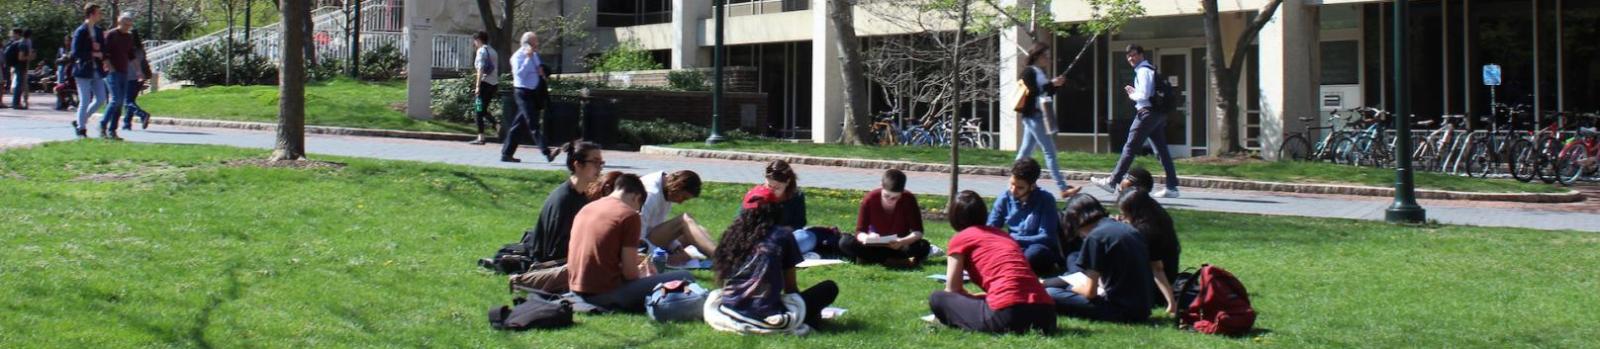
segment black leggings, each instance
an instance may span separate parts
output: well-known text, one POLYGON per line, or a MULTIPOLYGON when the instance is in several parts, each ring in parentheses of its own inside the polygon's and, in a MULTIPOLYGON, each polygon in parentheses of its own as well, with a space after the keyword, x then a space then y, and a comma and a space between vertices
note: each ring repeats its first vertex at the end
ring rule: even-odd
POLYGON ((809 326, 816 327, 820 323, 822 310, 832 304, 836 299, 840 291, 836 283, 830 280, 825 280, 799 293, 800 297, 804 300, 806 307, 806 313, 803 322, 809 326))
POLYGON ((1036 329, 1049 335, 1057 330, 1056 313, 1050 305, 1032 304, 1018 304, 996 311, 991 309, 986 300, 943 291, 935 291, 929 298, 930 309, 940 322, 948 326, 979 332, 1022 334, 1036 329))
POLYGON ((489 84, 485 82, 478 82, 478 92, 476 96, 476 100, 482 109, 475 110, 475 119, 478 133, 483 135, 486 124, 492 125, 497 122, 488 111, 493 100, 498 90, 497 86, 489 84))
POLYGON ((885 246, 867 245, 861 243, 851 234, 841 234, 838 247, 843 255, 857 263, 868 264, 880 264, 889 259, 913 259, 913 264, 920 265, 927 257, 931 249, 931 245, 925 238, 899 249, 893 249, 885 246))

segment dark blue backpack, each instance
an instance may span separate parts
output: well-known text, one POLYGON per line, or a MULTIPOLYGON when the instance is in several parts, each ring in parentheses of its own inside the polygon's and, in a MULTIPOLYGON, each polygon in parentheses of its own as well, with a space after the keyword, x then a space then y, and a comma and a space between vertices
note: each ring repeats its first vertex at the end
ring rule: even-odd
POLYGON ((1161 75, 1156 67, 1147 60, 1138 67, 1147 67, 1152 70, 1153 82, 1152 94, 1148 96, 1151 104, 1151 111, 1165 114, 1173 111, 1178 101, 1172 86, 1161 75))

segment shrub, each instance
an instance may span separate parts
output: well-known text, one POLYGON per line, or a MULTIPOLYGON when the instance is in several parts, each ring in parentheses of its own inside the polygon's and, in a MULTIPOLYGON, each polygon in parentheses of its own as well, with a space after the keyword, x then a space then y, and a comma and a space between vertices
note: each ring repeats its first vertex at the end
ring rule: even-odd
POLYGON ((251 46, 244 44, 236 44, 232 55, 225 55, 225 44, 202 46, 184 51, 174 61, 169 73, 172 80, 188 81, 199 87, 228 84, 241 85, 273 85, 277 83, 278 69, 264 57, 254 54, 251 46), (225 62, 231 59, 233 63, 230 82, 228 68, 225 62))
MULTIPOLYGON (((661 119, 650 121, 620 120, 617 142, 637 146, 702 141, 709 137, 709 129, 705 127, 681 122, 672 122, 661 119)), ((728 130, 723 135, 730 140, 754 138, 749 134, 738 130, 728 130)))
POLYGON ((319 58, 318 63, 307 66, 307 78, 311 81, 328 81, 342 76, 345 72, 345 61, 333 58, 319 58))
POLYGON ((707 83, 707 78, 704 72, 696 70, 676 70, 668 73, 667 77, 670 88, 675 90, 690 91, 704 91, 708 90, 707 83))
MULTIPOLYGON (((475 96, 473 93, 475 80, 471 78, 460 78, 458 79, 450 79, 434 80, 431 85, 430 92, 433 96, 430 108, 435 117, 445 121, 466 124, 475 123, 473 109, 475 96)), ((488 108, 489 112, 498 119, 502 112, 502 107, 503 100, 498 96, 488 108)), ((502 79, 502 88, 510 81, 508 76, 502 79)))
POLYGON ((662 69, 661 65, 655 61, 647 51, 643 50, 636 41, 624 41, 589 62, 591 72, 603 73, 625 71, 647 70, 662 69))
POLYGON ((363 51, 358 73, 359 79, 369 81, 386 81, 404 78, 407 61, 399 48, 392 43, 386 43, 375 48, 363 51))

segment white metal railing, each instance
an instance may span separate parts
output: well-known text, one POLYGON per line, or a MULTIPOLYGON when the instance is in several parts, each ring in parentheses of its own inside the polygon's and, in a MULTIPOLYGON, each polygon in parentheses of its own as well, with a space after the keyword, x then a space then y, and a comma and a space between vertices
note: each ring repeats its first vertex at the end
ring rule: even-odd
MULTIPOLYGON (((364 50, 380 47, 386 43, 404 47, 400 34, 403 29, 403 0, 364 0, 362 7, 362 45, 364 50)), ((320 57, 348 58, 347 17, 339 2, 323 1, 324 6, 313 10, 313 42, 320 57)), ((229 33, 225 29, 202 37, 179 43, 164 45, 150 50, 148 54, 153 70, 163 72, 185 51, 206 46, 223 44, 229 33)), ((279 23, 274 23, 252 29, 249 43, 242 43, 243 30, 235 30, 234 35, 237 44, 251 44, 253 52, 275 62, 279 54, 280 38, 279 23)), ((470 48, 470 37, 467 44, 470 48)), ((467 61, 470 68, 470 57, 467 61)))

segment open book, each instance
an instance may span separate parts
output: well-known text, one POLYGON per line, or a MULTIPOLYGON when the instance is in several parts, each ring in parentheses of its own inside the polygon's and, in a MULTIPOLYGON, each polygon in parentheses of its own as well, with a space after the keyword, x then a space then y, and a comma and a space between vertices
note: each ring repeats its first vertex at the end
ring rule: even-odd
MULTIPOLYGON (((1087 285, 1090 281, 1088 276, 1081 272, 1065 275, 1058 277, 1063 281, 1073 286, 1080 285, 1087 285)), ((1104 296, 1106 293, 1103 281, 1098 285, 1097 292, 1100 296, 1104 296)))
POLYGON ((899 239, 899 237, 894 235, 879 235, 875 233, 865 233, 866 237, 865 239, 861 239, 860 242, 865 245, 886 245, 899 239))

